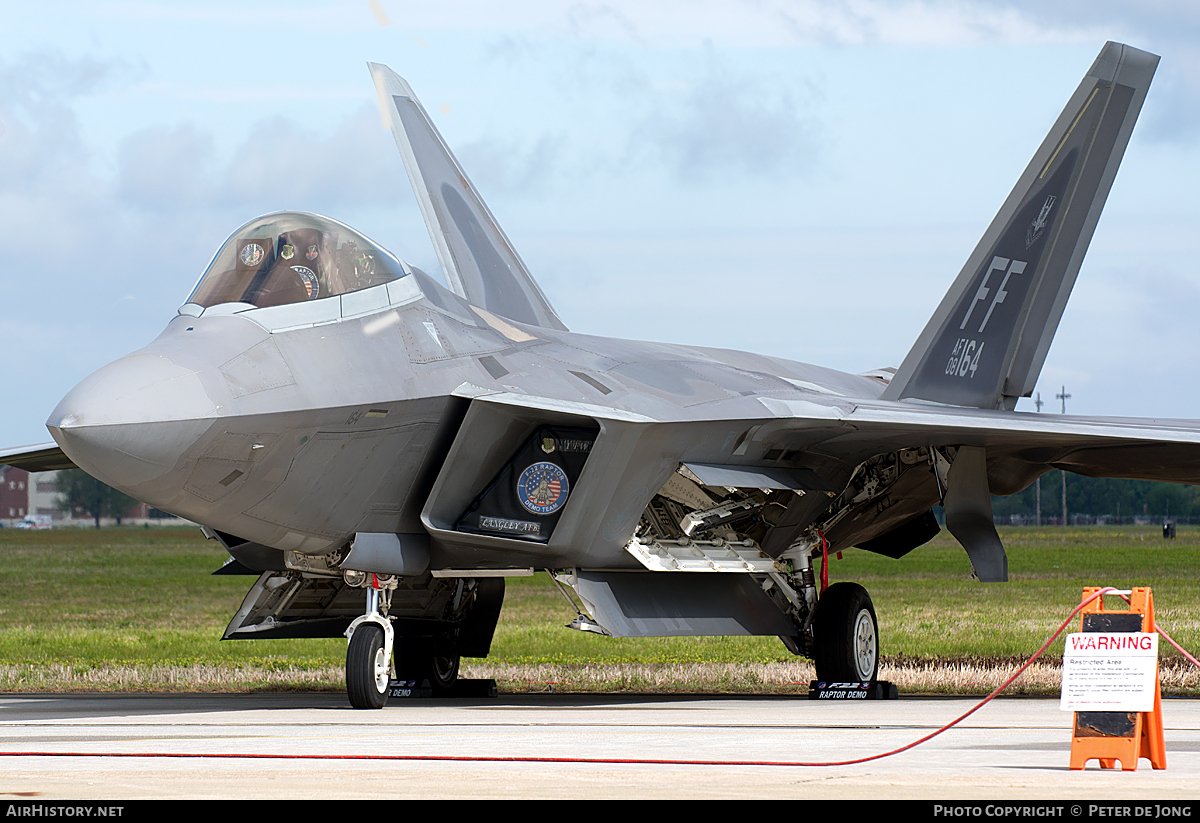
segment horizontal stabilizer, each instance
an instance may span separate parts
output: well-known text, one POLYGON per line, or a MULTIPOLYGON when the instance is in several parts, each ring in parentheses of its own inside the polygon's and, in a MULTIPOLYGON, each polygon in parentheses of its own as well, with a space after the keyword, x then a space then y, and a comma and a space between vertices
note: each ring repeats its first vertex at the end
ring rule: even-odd
POLYGON ((1149 53, 1111 42, 1106 45, 1057 120, 882 396, 886 400, 916 399, 977 408, 1013 409, 1018 397, 1031 395, 1159 60, 1149 53))
POLYGON ((426 113, 407 83, 384 65, 369 63, 379 99, 380 110, 395 138, 449 287, 474 305, 502 317, 522 323, 561 330, 566 329, 426 113))

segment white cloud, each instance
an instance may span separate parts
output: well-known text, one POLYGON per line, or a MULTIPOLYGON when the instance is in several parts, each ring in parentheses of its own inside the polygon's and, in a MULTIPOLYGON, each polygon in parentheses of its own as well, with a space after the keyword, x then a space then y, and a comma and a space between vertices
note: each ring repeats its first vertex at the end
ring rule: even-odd
POLYGON ((190 209, 210 198, 205 190, 209 184, 208 166, 212 156, 212 138, 190 124, 171 128, 151 128, 132 134, 123 142, 118 155, 117 194, 132 206, 161 213, 190 209))
POLYGON ((692 182, 716 174, 793 175, 813 163, 815 119, 801 114, 812 109, 811 99, 799 100, 793 89, 780 82, 735 71, 720 60, 711 48, 704 51, 704 68, 696 80, 680 89, 657 89, 647 94, 652 110, 634 129, 632 155, 648 150, 672 167, 678 180, 692 182))
POLYGON ((22 55, 10 62, 0 64, 0 119, 5 126, 0 138, 0 189, 10 194, 16 191, 31 191, 46 187, 66 172, 77 175, 76 166, 86 160, 86 154, 73 104, 102 85, 115 66, 89 58, 69 60, 55 53, 39 52, 22 55))
POLYGON ((389 135, 380 128, 379 117, 372 105, 364 105, 329 129, 316 111, 311 118, 275 116, 256 124, 225 165, 214 176, 217 200, 225 205, 261 212, 289 209, 311 210, 349 204, 358 205, 392 203, 396 186, 403 181, 397 174, 399 164, 389 135))
POLYGON ((485 30, 503 32, 532 32, 588 40, 632 42, 657 46, 694 46, 709 40, 722 47, 768 47, 803 44, 840 45, 885 44, 956 47, 986 43, 1034 43, 1081 36, 1087 14, 1052 27, 1031 19, 1033 14, 1008 3, 967 2, 963 0, 658 0, 652 4, 633 0, 563 4, 550 1, 499 5, 481 0, 452 0, 438 4, 382 3, 394 20, 413 29, 485 30))

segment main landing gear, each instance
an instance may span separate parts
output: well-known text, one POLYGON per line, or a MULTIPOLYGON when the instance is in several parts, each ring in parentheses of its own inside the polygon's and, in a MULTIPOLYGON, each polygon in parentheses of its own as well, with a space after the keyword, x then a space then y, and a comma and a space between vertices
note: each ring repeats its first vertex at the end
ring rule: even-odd
POLYGON ((781 637, 793 654, 806 656, 814 660, 818 682, 859 683, 874 681, 878 673, 879 657, 878 623, 871 599, 865 588, 858 584, 849 582, 835 583, 820 594, 814 571, 811 545, 797 544, 789 553, 795 565, 793 573, 784 580, 774 577, 777 588, 784 596, 775 598, 801 631, 798 638, 781 637))
POLYGON ((814 657, 817 679, 832 682, 873 682, 878 672, 878 624, 872 602, 865 588, 855 583, 838 583, 828 587, 819 600, 813 619, 814 657))
POLYGON ((453 649, 453 639, 448 636, 434 637, 401 637, 395 648, 395 659, 397 678, 403 684, 416 688, 429 688, 434 696, 445 695, 453 691, 458 676, 460 657, 453 649))

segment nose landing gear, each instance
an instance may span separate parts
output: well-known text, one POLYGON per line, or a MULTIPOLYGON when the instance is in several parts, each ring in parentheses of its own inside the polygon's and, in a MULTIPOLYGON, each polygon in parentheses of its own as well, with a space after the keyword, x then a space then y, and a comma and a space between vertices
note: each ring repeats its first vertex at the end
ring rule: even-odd
POLYGON ((390 680, 394 674, 391 661, 394 642, 394 632, 386 614, 396 582, 395 578, 372 574, 366 589, 366 613, 353 621, 347 630, 348 644, 345 671, 348 697, 352 706, 359 709, 379 709, 385 705, 388 697, 390 680))

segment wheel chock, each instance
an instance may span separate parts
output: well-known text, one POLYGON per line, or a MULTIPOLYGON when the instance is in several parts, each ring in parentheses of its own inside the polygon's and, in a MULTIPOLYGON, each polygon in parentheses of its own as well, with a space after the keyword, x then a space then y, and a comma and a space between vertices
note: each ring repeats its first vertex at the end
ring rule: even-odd
POLYGON ((393 679, 389 685, 389 698, 496 698, 498 694, 495 679, 457 679, 450 690, 436 694, 426 679, 419 682, 412 680, 402 681, 393 679))
POLYGON ((810 690, 807 697, 811 700, 891 700, 898 699, 898 691, 895 685, 887 681, 853 682, 832 682, 813 680, 810 684, 810 690))

